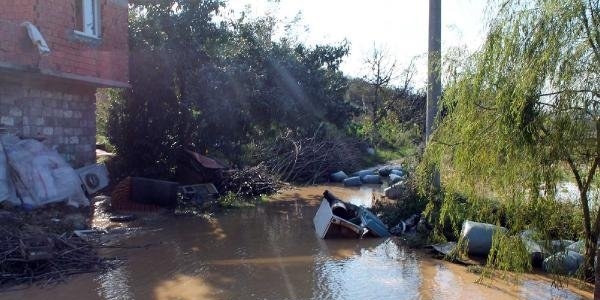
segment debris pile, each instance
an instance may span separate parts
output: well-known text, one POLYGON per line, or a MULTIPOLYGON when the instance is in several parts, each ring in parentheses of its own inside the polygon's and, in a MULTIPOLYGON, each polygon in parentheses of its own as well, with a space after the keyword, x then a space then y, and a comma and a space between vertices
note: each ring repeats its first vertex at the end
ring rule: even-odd
POLYGON ((156 204, 146 203, 138 203, 133 201, 131 196, 132 192, 132 177, 127 177, 115 185, 112 192, 111 197, 111 209, 118 211, 139 211, 152 212, 160 210, 160 206, 156 204))
POLYGON ((394 187, 394 185, 400 185, 407 181, 407 173, 399 166, 385 166, 380 168, 366 169, 353 173, 349 176, 343 171, 338 171, 330 174, 329 181, 336 182, 340 182, 349 187, 356 187, 365 184, 381 184, 385 179, 389 184, 391 186, 386 189, 386 196, 391 199, 397 199, 398 191, 397 192, 398 187, 394 187))
POLYGON ((317 234, 321 239, 336 237, 341 237, 362 238, 367 236, 380 237, 388 237, 390 233, 387 226, 375 215, 368 209, 362 206, 357 206, 341 200, 326 189, 323 194, 323 199, 319 208, 313 220, 313 223, 317 234))
POLYGON ((224 173, 224 177, 221 183, 219 190, 224 191, 230 191, 243 198, 250 198, 266 194, 271 194, 277 191, 282 185, 269 171, 265 165, 261 164, 256 166, 230 170, 224 173))
POLYGON ((3 133, 0 137, 0 202, 7 202, 14 206, 18 206, 30 210, 54 203, 64 203, 74 207, 89 206, 89 201, 82 187, 91 193, 105 187, 108 183, 108 178, 104 167, 94 165, 75 170, 56 151, 33 139, 20 139, 13 135, 3 133))
POLYGON ((260 146, 257 152, 256 161, 262 161, 270 172, 276 175, 280 179, 286 182, 291 182, 311 184, 327 180, 327 177, 332 170, 337 169, 354 169, 360 160, 361 154, 360 148, 358 143, 350 139, 336 136, 330 136, 317 132, 315 135, 307 137, 301 137, 294 134, 291 131, 277 138, 274 142, 267 145, 260 146))
MULTIPOLYGON (((540 240, 536 238, 536 234, 530 230, 526 230, 518 234, 529 255, 532 266, 541 268, 545 271, 551 273, 572 275, 576 273, 584 261, 584 255, 583 241, 574 242, 569 240, 540 240)), ((482 223, 465 220, 462 226, 462 230, 459 238, 459 242, 451 242, 432 245, 433 249, 438 252, 457 261, 468 264, 474 263, 468 257, 461 257, 457 251, 458 244, 462 244, 467 255, 479 257, 487 257, 491 250, 493 245, 493 238, 495 234, 507 235, 508 231, 506 228, 486 223, 482 223)))
POLYGON ((177 171, 177 181, 181 184, 195 184, 203 182, 219 182, 222 178, 222 171, 226 169, 226 165, 213 158, 205 156, 191 150, 185 149, 180 152, 177 159, 178 160, 177 171))
POLYGON ((64 281, 68 275, 106 270, 114 265, 111 261, 99 257, 93 246, 74 235, 73 230, 88 228, 87 217, 90 203, 87 195, 105 187, 108 183, 108 175, 105 168, 99 165, 91 165, 75 170, 53 149, 34 139, 20 139, 12 134, 0 134, 0 221, 0 289, 5 289, 15 285, 37 282, 43 285, 64 281))
POLYGON ((18 218, 7 220, 5 216, 0 227, 0 289, 6 289, 16 285, 38 283, 42 285, 47 285, 61 282, 71 275, 109 270, 119 265, 121 261, 110 259, 100 258, 92 245, 81 239, 73 233, 56 234, 45 232, 39 227, 23 224, 18 218))

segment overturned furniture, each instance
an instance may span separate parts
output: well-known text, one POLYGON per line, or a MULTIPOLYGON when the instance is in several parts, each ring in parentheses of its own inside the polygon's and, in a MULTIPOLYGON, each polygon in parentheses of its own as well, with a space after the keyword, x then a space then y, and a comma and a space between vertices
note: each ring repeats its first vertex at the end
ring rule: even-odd
POLYGON ((177 204, 177 195, 178 183, 174 182, 138 177, 127 177, 116 185, 111 195, 111 207, 117 211, 144 211, 149 212, 158 211, 161 207, 174 208, 177 204))
POLYGON ((182 195, 183 200, 188 201, 202 208, 207 208, 217 203, 217 198, 219 193, 215 186, 211 183, 207 183, 203 184, 186 185, 178 187, 181 195, 182 195))
POLYGON ((179 183, 185 185, 191 185, 200 183, 213 182, 219 183, 222 179, 223 175, 222 173, 227 167, 222 163, 217 160, 190 150, 185 149, 178 153, 177 160, 177 171, 176 178, 179 183))
POLYGON ((324 197, 316 214, 313 221, 317 235, 322 239, 336 237, 345 237, 360 238, 368 236, 379 237, 388 237, 390 234, 386 225, 376 216, 364 207, 354 205, 341 200, 326 190, 323 194, 324 197))

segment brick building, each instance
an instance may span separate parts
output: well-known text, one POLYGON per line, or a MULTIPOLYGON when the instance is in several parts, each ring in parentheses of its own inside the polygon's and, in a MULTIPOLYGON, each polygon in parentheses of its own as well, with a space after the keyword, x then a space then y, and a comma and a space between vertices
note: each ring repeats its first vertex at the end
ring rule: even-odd
POLYGON ((0 127, 22 137, 45 138, 45 142, 56 149, 75 167, 95 162, 95 135, 96 131, 95 116, 95 94, 97 88, 105 87, 128 88, 128 5, 127 0, 0 0, 0 127))

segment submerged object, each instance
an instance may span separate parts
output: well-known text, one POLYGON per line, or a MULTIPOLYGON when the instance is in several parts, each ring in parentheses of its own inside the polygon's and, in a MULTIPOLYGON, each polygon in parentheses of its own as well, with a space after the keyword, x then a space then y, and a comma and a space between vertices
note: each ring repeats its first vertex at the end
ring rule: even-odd
POLYGON ((323 194, 324 197, 313 220, 314 225, 317 235, 322 239, 334 237, 340 237, 361 238, 366 236, 383 237, 388 237, 390 234, 388 228, 381 220, 365 207, 357 206, 343 201, 326 190, 323 194))
POLYGON ((363 207, 359 207, 358 211, 360 216, 361 225, 367 228, 371 234, 377 237, 386 237, 390 236, 389 230, 385 224, 375 215, 369 210, 363 207))

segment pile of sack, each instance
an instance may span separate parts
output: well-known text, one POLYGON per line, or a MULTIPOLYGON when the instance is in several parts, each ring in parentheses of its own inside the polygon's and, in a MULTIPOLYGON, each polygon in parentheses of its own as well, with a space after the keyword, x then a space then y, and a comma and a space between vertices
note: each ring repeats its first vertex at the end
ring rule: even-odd
POLYGON ((76 171, 56 151, 33 139, 21 139, 11 134, 2 134, 0 138, 0 203, 8 202, 15 206, 20 206, 26 209, 37 208, 52 203, 63 202, 74 207, 89 206, 89 201, 82 188, 82 183, 76 171))

